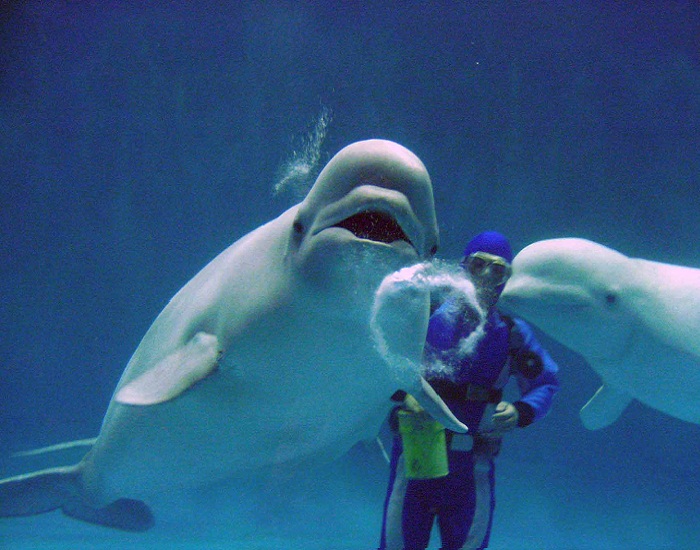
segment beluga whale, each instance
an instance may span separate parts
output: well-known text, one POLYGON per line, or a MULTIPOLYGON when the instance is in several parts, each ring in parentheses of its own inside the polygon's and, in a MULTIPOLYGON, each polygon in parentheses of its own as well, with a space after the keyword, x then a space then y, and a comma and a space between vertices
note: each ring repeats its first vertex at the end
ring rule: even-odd
POLYGON ((264 469, 337 458, 358 441, 374 439, 390 407, 390 396, 400 387, 413 394, 432 415, 454 430, 467 431, 419 374, 429 311, 429 290, 396 288, 378 301, 377 289, 392 273, 430 260, 438 249, 438 234, 430 176, 419 158, 401 145, 387 140, 368 140, 347 145, 329 161, 302 202, 239 239, 210 262, 174 296, 149 328, 129 361, 111 399, 97 439, 80 463, 8 478, 0 482, 0 517, 31 515, 58 509, 76 519, 129 531, 145 531, 153 525, 155 515, 148 497, 171 490, 202 486, 264 469), (375 344, 370 318, 383 327, 388 351, 403 361, 388 361, 375 344))
POLYGON ((556 340, 582 355, 602 380, 602 386, 579 412, 585 427, 592 430, 603 428, 616 421, 631 401, 635 400, 684 421, 700 424, 700 269, 630 257, 595 242, 576 237, 538 241, 524 248, 513 260, 513 275, 505 287, 501 300, 504 307, 525 318, 556 340))

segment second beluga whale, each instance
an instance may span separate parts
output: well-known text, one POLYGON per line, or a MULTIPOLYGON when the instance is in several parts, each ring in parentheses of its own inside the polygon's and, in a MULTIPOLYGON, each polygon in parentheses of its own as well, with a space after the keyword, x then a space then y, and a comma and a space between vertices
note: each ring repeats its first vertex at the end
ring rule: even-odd
POLYGON ((582 355, 603 381, 603 385, 580 412, 583 425, 592 430, 602 428, 614 422, 633 399, 679 419, 700 425, 700 269, 628 257, 602 245, 585 239, 563 238, 539 241, 524 248, 514 259, 512 277, 507 284, 501 299, 504 306, 533 323, 556 340, 582 355))

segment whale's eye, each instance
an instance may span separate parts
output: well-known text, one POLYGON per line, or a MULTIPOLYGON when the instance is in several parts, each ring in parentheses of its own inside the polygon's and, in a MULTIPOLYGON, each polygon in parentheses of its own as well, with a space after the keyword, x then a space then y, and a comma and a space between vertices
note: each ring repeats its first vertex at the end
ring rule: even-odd
POLYGON ((300 221, 296 220, 295 220, 293 224, 293 230, 297 233, 303 233, 304 229, 303 225, 300 221))
POLYGON ((617 296, 613 293, 607 293, 605 296, 606 303, 610 306, 612 306, 616 304, 617 300, 617 296))
POLYGON ((431 248, 430 253, 430 257, 435 256, 438 250, 438 246, 436 245, 435 245, 431 248))
POLYGON ((335 226, 349 230, 358 238, 371 240, 379 242, 390 243, 399 240, 403 240, 410 243, 410 240, 393 217, 383 212, 365 211, 354 215, 340 222, 335 226))

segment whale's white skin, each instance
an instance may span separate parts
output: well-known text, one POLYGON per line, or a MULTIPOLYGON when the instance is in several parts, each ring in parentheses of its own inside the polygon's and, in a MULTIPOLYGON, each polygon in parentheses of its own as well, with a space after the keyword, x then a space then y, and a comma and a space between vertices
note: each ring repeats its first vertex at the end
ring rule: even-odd
POLYGON ((581 354, 602 379, 603 385, 581 411, 581 419, 588 429, 598 429, 613 423, 633 399, 679 419, 700 425, 700 269, 631 258, 604 246, 584 239, 568 238, 539 241, 526 247, 514 258, 512 275, 499 302, 566 346, 581 354))
MULTIPOLYGON (((400 387, 416 395, 430 412, 456 429, 463 429, 420 377, 419 367, 428 321, 429 299, 427 288, 395 293, 372 313, 380 283, 394 271, 431 259, 438 247, 438 237, 431 183, 424 165, 413 153, 391 141, 369 140, 344 147, 326 166, 305 199, 277 218, 246 235, 216 257, 174 296, 150 327, 129 362, 114 393, 95 444, 77 466, 0 481, 0 515, 26 515, 60 507, 67 514, 93 522, 131 530, 148 529, 151 520, 121 520, 131 505, 97 516, 95 511, 123 498, 148 501, 149 495, 175 488, 204 485, 258 469, 315 460, 330 460, 344 453, 357 441, 375 436, 390 407, 390 396, 400 387), (376 347, 369 325, 372 314, 400 337, 388 343, 392 354, 407 359, 400 365, 388 363, 376 347)), ((143 516, 140 507, 133 516, 143 516)))

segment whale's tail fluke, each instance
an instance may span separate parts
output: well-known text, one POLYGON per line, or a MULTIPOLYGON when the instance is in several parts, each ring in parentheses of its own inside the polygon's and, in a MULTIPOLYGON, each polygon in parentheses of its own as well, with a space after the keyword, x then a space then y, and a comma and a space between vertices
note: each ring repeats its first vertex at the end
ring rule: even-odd
POLYGON ((146 504, 139 500, 127 499, 119 499, 102 508, 95 508, 88 505, 82 495, 79 466, 74 466, 54 468, 8 478, 0 481, 0 517, 13 517, 35 515, 60 509, 66 515, 86 522, 132 532, 144 532, 154 525, 153 514, 146 504))
POLYGON ((11 454, 11 457, 18 458, 30 457, 61 451, 84 447, 90 447, 94 445, 97 439, 96 437, 92 438, 64 442, 40 448, 23 451, 18 451, 11 454))

